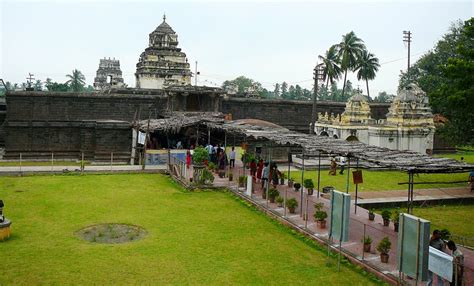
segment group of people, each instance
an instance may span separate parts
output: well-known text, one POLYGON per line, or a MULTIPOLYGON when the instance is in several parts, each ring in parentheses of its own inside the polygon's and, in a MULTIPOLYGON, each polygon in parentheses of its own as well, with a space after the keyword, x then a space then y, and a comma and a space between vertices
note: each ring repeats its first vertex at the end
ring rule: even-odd
MULTIPOLYGON (((446 242, 441 238, 441 232, 438 230, 434 230, 429 242, 430 246, 440 251, 445 252, 446 246, 451 252, 452 257, 453 255, 454 265, 453 274, 451 285, 455 286, 462 285, 464 268, 464 256, 462 252, 458 249, 454 241, 450 240, 446 242)), ((436 275, 429 271, 428 274, 428 279, 427 286, 433 285, 434 278, 436 275)), ((442 286, 444 285, 443 279, 438 276, 437 279, 437 285, 442 286)))
POLYGON ((329 175, 334 176, 336 175, 337 171, 337 167, 339 164, 340 168, 339 174, 343 175, 344 173, 347 157, 341 156, 337 158, 332 157, 331 160, 330 166, 329 175))
POLYGON ((266 188, 268 183, 271 183, 274 187, 279 184, 279 180, 282 176, 282 173, 278 170, 278 166, 274 162, 270 164, 268 162, 264 162, 263 159, 259 159, 258 164, 255 159, 252 159, 249 165, 250 171, 251 177, 252 175, 254 181, 261 184, 261 188, 264 189, 266 188))

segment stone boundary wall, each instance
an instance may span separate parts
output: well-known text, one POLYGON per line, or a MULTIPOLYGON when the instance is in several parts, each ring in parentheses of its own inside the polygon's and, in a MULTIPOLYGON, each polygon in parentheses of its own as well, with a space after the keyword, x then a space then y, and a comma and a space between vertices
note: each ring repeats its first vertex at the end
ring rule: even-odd
MULTIPOLYGON (((309 133, 309 125, 311 120, 312 106, 312 101, 277 100, 238 98, 227 98, 222 100, 221 107, 221 112, 232 114, 233 119, 253 118, 268 121, 280 125, 289 129, 309 133)), ((344 112, 346 102, 336 102, 322 101, 317 103, 317 112, 325 112, 337 114, 344 112)), ((383 119, 388 111, 390 104, 382 103, 371 103, 371 108, 372 118, 377 119, 383 119)))

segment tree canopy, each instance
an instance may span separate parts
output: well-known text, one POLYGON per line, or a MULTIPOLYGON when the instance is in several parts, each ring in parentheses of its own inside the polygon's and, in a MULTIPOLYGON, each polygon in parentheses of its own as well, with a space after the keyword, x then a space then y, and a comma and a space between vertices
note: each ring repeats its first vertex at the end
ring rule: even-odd
POLYGON ((440 130, 444 138, 454 144, 463 145, 470 145, 474 144, 474 66, 474 17, 463 23, 459 22, 452 25, 447 33, 436 45, 433 49, 421 57, 410 69, 407 73, 402 73, 400 77, 399 88, 401 88, 412 82, 416 83, 426 92, 429 97, 433 112, 442 114, 449 120, 440 130))

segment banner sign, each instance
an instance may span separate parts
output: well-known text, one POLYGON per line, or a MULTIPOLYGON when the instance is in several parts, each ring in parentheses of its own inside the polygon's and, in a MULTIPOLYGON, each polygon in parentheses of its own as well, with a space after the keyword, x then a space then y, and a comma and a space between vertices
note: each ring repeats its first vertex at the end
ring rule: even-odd
POLYGON ((351 198, 349 194, 348 194, 333 190, 331 193, 331 206, 330 225, 330 229, 329 233, 330 237, 334 238, 342 242, 345 242, 349 240, 349 228, 350 206, 351 198))

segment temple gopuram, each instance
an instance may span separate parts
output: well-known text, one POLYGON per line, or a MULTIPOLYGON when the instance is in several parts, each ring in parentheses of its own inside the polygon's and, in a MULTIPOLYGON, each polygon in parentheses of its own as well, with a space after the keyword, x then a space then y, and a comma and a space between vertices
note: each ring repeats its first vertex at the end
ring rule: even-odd
POLYGON ((166 18, 164 15, 163 21, 149 36, 149 45, 141 55, 136 66, 136 88, 159 89, 173 85, 191 85, 191 75, 190 66, 187 60, 186 55, 178 46, 178 36, 172 28, 166 22, 166 18))
POLYGON ((107 58, 109 59, 103 58, 105 59, 100 59, 99 67, 97 71, 93 86, 97 90, 101 90, 106 89, 112 87, 124 87, 124 81, 122 76, 122 72, 120 68, 120 61, 118 60, 107 58))

